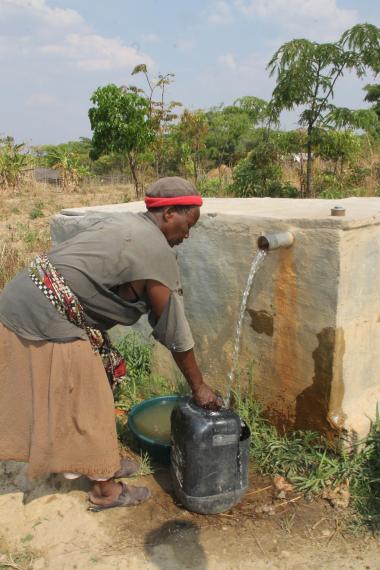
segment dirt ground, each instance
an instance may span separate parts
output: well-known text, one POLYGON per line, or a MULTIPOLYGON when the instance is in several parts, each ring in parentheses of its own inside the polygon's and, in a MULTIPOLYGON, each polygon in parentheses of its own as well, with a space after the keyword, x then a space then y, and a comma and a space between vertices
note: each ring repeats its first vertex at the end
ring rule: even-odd
POLYGON ((162 468, 153 475, 131 480, 133 484, 145 484, 152 490, 152 498, 142 506, 113 509, 98 513, 86 511, 88 482, 83 478, 74 482, 66 482, 61 475, 53 475, 44 480, 27 482, 25 464, 4 461, 0 466, 0 569, 8 567, 36 570, 82 570, 86 569, 171 570, 246 570, 380 570, 380 542, 369 535, 355 537, 343 531, 340 515, 325 501, 307 502, 296 493, 281 500, 273 500, 270 481, 252 476, 249 490, 241 503, 229 512, 210 516, 189 513, 172 499, 169 470, 162 468))

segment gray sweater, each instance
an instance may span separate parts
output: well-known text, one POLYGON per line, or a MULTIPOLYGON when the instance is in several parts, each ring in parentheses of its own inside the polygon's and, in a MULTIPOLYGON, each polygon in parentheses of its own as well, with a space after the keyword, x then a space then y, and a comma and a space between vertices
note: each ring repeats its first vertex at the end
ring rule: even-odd
MULTIPOLYGON (((101 220, 96 220, 88 227, 49 252, 48 257, 81 302, 89 324, 105 331, 117 324, 131 325, 147 312, 153 329, 153 336, 170 350, 182 352, 195 346, 184 311, 180 275, 175 253, 154 221, 145 214, 125 213, 121 215, 114 214, 101 220), (133 281, 150 279, 160 282, 171 290, 170 298, 159 320, 155 321, 146 292, 137 302, 126 301, 114 292, 119 285, 133 281)), ((25 269, 7 285, 0 297, 0 321, 21 337, 33 341, 44 340, 62 342, 80 338, 87 339, 85 331, 69 322, 49 301, 30 279, 25 269)))

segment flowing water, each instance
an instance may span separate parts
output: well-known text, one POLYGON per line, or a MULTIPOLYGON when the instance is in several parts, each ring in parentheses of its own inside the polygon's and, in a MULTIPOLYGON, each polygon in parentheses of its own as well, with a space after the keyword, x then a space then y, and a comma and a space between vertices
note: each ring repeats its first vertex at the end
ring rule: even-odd
POLYGON ((255 276, 259 268, 265 259, 267 252, 263 249, 258 249, 252 261, 246 285, 241 302, 239 316, 237 323, 235 337, 235 341, 232 362, 231 370, 228 376, 229 380, 229 387, 228 392, 227 405, 230 404, 232 386, 235 378, 240 349, 241 335, 241 331, 245 312, 250 292, 253 285, 255 276))
POLYGON ((153 440, 163 444, 170 444, 171 438, 171 413, 178 401, 168 400, 162 402, 157 405, 151 406, 142 411, 134 416, 133 420, 136 428, 140 434, 153 440))

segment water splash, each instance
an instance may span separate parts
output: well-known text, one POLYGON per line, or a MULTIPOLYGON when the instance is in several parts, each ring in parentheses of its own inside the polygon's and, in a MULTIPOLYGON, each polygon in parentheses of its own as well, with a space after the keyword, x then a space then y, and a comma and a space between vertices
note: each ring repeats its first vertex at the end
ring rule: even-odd
POLYGON ((246 285, 241 302, 239 316, 236 328, 235 341, 231 370, 228 376, 229 380, 228 398, 227 402, 229 406, 231 398, 231 390, 235 378, 240 350, 241 336, 241 331, 245 312, 249 296, 257 271, 266 257, 267 251, 263 249, 258 249, 252 261, 246 285))

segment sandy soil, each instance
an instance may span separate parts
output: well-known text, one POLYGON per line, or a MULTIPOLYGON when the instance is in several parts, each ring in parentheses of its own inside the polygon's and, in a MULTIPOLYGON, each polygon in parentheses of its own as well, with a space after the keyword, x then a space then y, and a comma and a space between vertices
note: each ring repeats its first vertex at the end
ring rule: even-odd
POLYGON ((252 477, 251 487, 241 504, 227 513, 210 516, 198 515, 187 512, 173 501, 169 475, 166 469, 158 470, 155 475, 133 480, 134 484, 147 484, 153 493, 150 501, 138 507, 113 509, 99 513, 86 511, 88 483, 84 478, 70 483, 57 474, 43 480, 28 482, 25 475, 25 465, 14 462, 2 462, 0 468, 0 560, 9 562, 13 558, 16 568, 38 570, 106 569, 151 570, 155 569, 168 570, 194 569, 199 570, 265 570, 380 570, 380 543, 370 536, 354 537, 342 532, 340 515, 325 501, 308 503, 297 495, 291 495, 285 500, 273 500, 269 481, 252 477), (255 512, 264 505, 272 514, 255 512))

